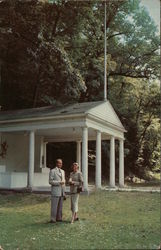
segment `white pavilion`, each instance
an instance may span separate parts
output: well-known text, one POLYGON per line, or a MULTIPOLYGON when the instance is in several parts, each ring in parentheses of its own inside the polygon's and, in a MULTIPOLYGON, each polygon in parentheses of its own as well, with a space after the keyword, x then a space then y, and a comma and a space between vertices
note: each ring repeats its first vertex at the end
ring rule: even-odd
POLYGON ((106 3, 105 1, 104 24, 104 101, 79 103, 69 105, 61 107, 47 106, 47 107, 27 109, 23 109, 15 111, 0 111, 0 131, 1 143, 6 142, 8 146, 7 153, 4 158, 0 157, 0 188, 22 188, 26 187, 32 190, 34 187, 45 186, 49 185, 48 180, 49 169, 46 165, 46 144, 49 142, 77 142, 77 161, 79 164, 83 174, 84 182, 84 189, 88 191, 88 140, 95 140, 96 142, 95 182, 96 188, 101 188, 101 140, 110 140, 110 187, 115 188, 115 141, 119 140, 119 184, 122 188, 124 185, 124 134, 126 131, 111 104, 107 98, 107 39, 106 35, 107 31, 106 22, 106 3))
POLYGON ((119 184, 122 188, 124 185, 124 134, 126 131, 111 104, 108 100, 103 101, 79 103, 67 105, 59 107, 50 106, 38 108, 26 109, 11 111, 0 111, 0 130, 1 142, 6 141, 8 146, 5 158, 0 157, 0 188, 22 188, 27 187, 33 190, 33 187, 44 186, 48 185, 48 178, 49 170, 46 165, 46 144, 49 142, 77 142, 77 161, 81 168, 83 174, 85 190, 88 190, 88 141, 92 140, 96 142, 95 182, 96 188, 101 188, 101 140, 110 140, 110 178, 109 183, 110 187, 115 187, 115 143, 117 139, 119 142, 119 184))

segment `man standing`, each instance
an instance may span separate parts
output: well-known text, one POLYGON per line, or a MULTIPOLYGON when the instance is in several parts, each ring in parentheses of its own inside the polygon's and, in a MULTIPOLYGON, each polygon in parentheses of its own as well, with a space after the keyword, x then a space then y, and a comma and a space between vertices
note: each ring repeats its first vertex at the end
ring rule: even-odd
POLYGON ((56 162, 56 166, 55 168, 50 170, 49 177, 49 183, 51 186, 51 223, 55 223, 57 221, 62 221, 62 213, 63 201, 65 194, 65 174, 64 170, 60 169, 62 168, 62 161, 61 159, 57 159, 56 162))

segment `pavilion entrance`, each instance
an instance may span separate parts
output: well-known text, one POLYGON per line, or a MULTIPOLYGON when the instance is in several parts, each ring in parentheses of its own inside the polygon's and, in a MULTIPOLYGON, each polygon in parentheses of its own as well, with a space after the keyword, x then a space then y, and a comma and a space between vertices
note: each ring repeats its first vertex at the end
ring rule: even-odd
POLYGON ((76 162, 76 143, 74 142, 48 142, 46 146, 46 166, 49 168, 54 168, 55 166, 56 159, 61 158, 63 161, 63 170, 64 170, 66 174, 66 178, 68 177, 71 171, 71 166, 73 162, 76 162))

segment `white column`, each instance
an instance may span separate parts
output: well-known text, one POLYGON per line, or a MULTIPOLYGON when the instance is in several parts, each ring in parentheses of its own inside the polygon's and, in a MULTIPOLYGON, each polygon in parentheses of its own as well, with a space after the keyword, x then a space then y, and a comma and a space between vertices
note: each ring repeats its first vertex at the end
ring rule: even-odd
POLYGON ((82 141, 82 171, 84 182, 84 188, 87 192, 88 188, 88 128, 86 127, 83 128, 82 141))
POLYGON ((29 161, 28 176, 28 188, 31 188, 31 190, 33 186, 34 174, 34 166, 35 150, 35 133, 34 131, 30 131, 29 136, 29 161))
POLYGON ((95 180, 96 184, 96 188, 101 188, 101 132, 99 131, 97 131, 96 140, 96 172, 95 176, 96 174, 95 180))
POLYGON ((43 161, 44 155, 44 139, 45 138, 41 137, 40 142, 40 168, 44 168, 44 159, 43 161))
POLYGON ((123 187, 124 185, 124 141, 125 140, 121 139, 119 141, 119 183, 120 187, 123 187))
POLYGON ((79 168, 81 172, 81 141, 77 141, 77 155, 76 160, 79 165, 79 168))
POLYGON ((110 187, 115 187, 115 137, 113 136, 111 136, 110 143, 110 187))
POLYGON ((44 142, 43 149, 44 147, 44 166, 46 169, 47 165, 46 167, 46 162, 47 158, 46 160, 47 156, 47 149, 46 151, 47 147, 47 143, 49 142, 44 142))
POLYGON ((43 156, 42 161, 43 159, 43 164, 42 173, 49 174, 49 168, 47 168, 46 160, 47 154, 47 143, 49 142, 44 142, 43 145, 43 156))

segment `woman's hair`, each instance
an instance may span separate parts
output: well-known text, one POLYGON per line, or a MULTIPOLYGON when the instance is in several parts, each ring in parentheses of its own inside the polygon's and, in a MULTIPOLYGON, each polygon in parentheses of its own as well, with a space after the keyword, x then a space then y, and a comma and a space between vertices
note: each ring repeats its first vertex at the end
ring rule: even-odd
POLYGON ((79 170, 79 164, 76 162, 75 161, 72 165, 72 171, 75 164, 79 170))

